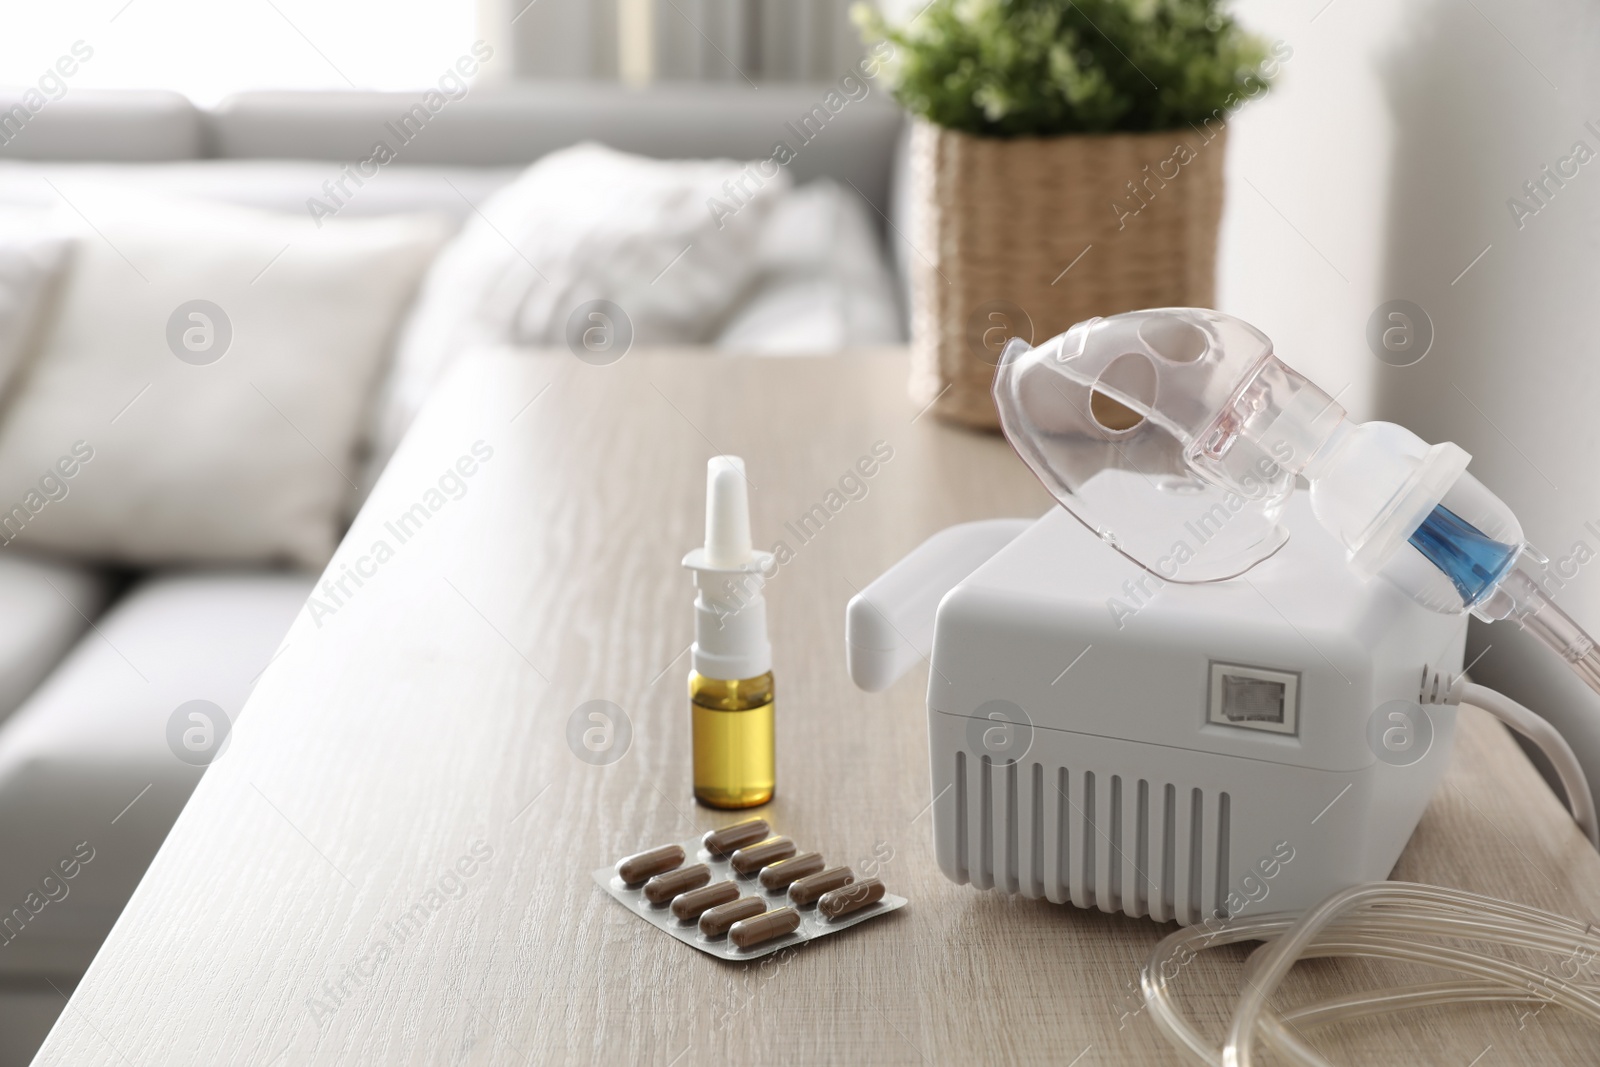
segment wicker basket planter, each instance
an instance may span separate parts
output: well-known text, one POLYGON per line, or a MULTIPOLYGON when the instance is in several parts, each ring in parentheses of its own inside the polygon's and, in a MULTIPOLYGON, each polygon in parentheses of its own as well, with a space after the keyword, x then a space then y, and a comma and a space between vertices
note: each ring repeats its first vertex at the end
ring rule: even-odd
POLYGON ((918 120, 912 134, 912 399, 948 421, 993 430, 998 424, 990 390, 1001 347, 1010 335, 1038 344, 1083 319, 1151 306, 1211 306, 1223 186, 1224 130, 1166 132, 1006 139, 976 137, 918 120))

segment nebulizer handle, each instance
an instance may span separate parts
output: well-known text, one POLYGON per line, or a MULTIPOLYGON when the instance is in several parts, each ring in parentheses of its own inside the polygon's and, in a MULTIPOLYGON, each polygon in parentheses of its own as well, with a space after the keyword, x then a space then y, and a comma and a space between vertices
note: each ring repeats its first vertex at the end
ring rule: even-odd
POLYGON ((889 687, 917 662, 932 652, 936 610, 946 594, 1030 526, 1034 519, 991 519, 958 524, 937 532, 850 599, 846 612, 846 653, 849 672, 856 685, 867 692, 879 692, 889 687))

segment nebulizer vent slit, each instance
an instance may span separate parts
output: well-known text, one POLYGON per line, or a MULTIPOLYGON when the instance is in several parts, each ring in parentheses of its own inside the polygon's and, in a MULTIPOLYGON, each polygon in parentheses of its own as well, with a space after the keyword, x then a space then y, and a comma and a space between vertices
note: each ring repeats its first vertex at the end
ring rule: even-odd
POLYGON ((1096 776, 1094 772, 1085 772, 1083 776, 1083 797, 1081 813, 1082 827, 1081 835, 1082 865, 1080 876, 1084 890, 1085 902, 1084 907, 1094 907, 1097 899, 1096 888, 1096 855, 1099 837, 1095 820, 1095 792, 1096 776))
POLYGON ((1230 859, 1231 815, 1231 795, 1224 790, 1218 796, 1215 891, 1212 914, 1224 919, 1228 915, 1226 903, 1229 893, 1228 883, 1230 859))
POLYGON ((1113 774, 1110 781, 1110 802, 1107 864, 1109 899, 1107 903, 1108 910, 1122 910, 1124 906, 1122 891, 1123 837, 1122 777, 1113 774))
POLYGON ((1149 786, 1148 780, 1140 778, 1137 783, 1136 793, 1135 902, 1138 914, 1142 915, 1150 913, 1149 888, 1150 869, 1149 864, 1150 838, 1149 786))
POLYGON ((1018 819, 1018 763, 1014 760, 1007 760, 1005 766, 1006 812, 1006 825, 1004 887, 1006 892, 1015 892, 1019 890, 1018 819))
POLYGON ((994 760, 986 755, 978 761, 978 889, 993 889, 995 884, 995 769, 994 760))
POLYGON ((1037 897, 1045 895, 1043 868, 1044 850, 1044 815, 1043 766, 1036 762, 1031 767, 1031 821, 1030 825, 1031 861, 1030 883, 1032 896, 1037 897))
POLYGON ((1071 846, 1069 803, 1069 776, 1066 766, 1058 769, 1056 788, 1057 831, 1056 874, 1058 896, 1063 900, 1069 900, 1073 897, 1070 866, 1071 846))
POLYGON ((1188 896, 1188 922, 1198 922, 1202 914, 1203 875, 1205 826, 1204 821, 1204 795, 1201 789, 1194 787, 1191 791, 1188 896))
POLYGON ((971 865, 969 855, 967 765, 967 753, 958 749, 955 754, 954 780, 955 794, 954 798, 956 839, 955 846, 955 857, 959 882, 971 882, 971 865))
POLYGON ((1162 911, 1160 918, 1164 921, 1170 921, 1175 917, 1176 897, 1175 893, 1176 841, 1176 786, 1168 782, 1164 789, 1162 848, 1162 874, 1161 889, 1162 911))

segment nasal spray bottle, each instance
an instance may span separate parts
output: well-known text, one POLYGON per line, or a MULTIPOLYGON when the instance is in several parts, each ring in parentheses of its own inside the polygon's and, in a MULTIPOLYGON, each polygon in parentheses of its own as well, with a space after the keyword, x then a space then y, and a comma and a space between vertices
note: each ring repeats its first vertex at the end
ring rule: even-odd
POLYGON ((713 808, 734 809, 763 805, 773 797, 775 779, 774 724, 774 685, 762 587, 774 557, 752 548, 746 479, 742 458, 724 455, 708 461, 705 544, 684 557, 683 565, 694 573, 697 590, 695 639, 688 682, 692 719, 694 795, 699 802, 713 808))

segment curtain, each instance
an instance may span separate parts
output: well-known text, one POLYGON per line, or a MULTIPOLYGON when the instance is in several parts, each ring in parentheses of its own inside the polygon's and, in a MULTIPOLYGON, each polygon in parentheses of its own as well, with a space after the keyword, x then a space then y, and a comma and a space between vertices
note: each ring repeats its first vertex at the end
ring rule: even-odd
POLYGON ((513 59, 507 67, 519 77, 586 78, 644 83, 655 81, 698 81, 747 83, 831 81, 855 63, 863 53, 858 34, 849 16, 852 0, 480 0, 480 16, 489 40, 503 42, 513 59))

